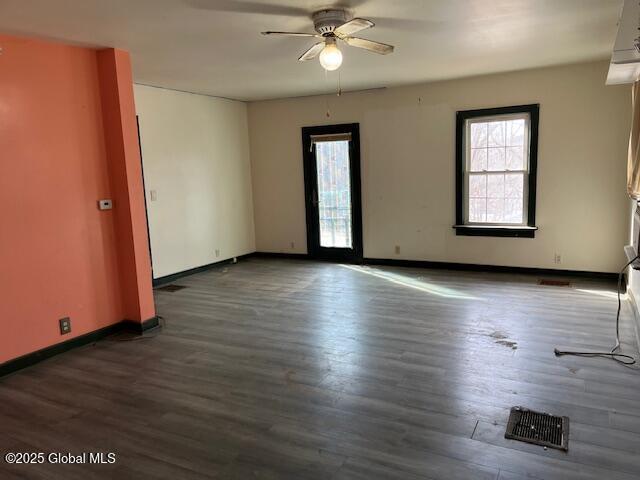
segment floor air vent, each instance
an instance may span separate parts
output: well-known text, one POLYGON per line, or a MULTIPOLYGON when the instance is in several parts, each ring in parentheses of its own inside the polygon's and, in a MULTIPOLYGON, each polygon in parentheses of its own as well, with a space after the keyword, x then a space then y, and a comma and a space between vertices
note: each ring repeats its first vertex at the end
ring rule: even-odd
POLYGON ((539 285, 550 286, 565 287, 569 287, 571 282, 562 280, 546 279, 540 279, 538 283, 539 285))
POLYGON ((513 407, 511 410, 507 427, 504 438, 516 440, 552 448, 568 451, 569 417, 555 416, 545 413, 536 412, 522 407, 513 407))
POLYGON ((184 286, 172 284, 168 285, 156 288, 156 290, 160 291, 169 292, 175 292, 183 289, 188 287, 184 286))

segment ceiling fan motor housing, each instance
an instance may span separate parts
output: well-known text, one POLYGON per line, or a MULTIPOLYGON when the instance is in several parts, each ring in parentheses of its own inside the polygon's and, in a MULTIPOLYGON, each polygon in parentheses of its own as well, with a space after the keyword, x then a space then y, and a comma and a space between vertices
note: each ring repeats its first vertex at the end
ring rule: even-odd
POLYGON ((328 9, 326 10, 322 10, 315 12, 312 16, 315 30, 321 35, 330 36, 336 28, 347 22, 347 15, 344 10, 328 9))

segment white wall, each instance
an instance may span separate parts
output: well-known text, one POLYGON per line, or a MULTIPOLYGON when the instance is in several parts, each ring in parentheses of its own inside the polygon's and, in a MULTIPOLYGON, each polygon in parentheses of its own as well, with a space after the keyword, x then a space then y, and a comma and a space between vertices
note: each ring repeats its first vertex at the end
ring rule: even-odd
MULTIPOLYGON (((631 305, 636 322, 640 328, 640 312, 638 309, 640 306, 640 271, 630 268, 627 271, 628 286, 627 293, 631 301, 631 305)), ((635 224, 635 213, 637 206, 637 202, 631 199, 630 204, 630 223, 629 221, 630 229, 627 245, 636 245, 638 240, 638 236, 634 227, 638 227, 635 224)), ((640 329, 636 329, 636 334, 640 334, 640 329)), ((640 344, 640 337, 638 337, 639 342, 640 344)))
POLYGON ((139 117, 154 277, 160 277, 255 251, 255 242, 247 116, 247 108, 245 103, 145 86, 135 85, 136 108, 139 117), (150 190, 157 192, 157 201, 151 201, 150 190))
MULTIPOLYGON (((617 271, 624 258, 622 248, 628 238, 628 207, 625 190, 625 166, 630 117, 630 89, 625 86, 606 87, 607 61, 525 71, 351 94, 249 103, 249 119, 257 250, 261 251, 306 253, 304 191, 300 128, 304 126, 360 122, 365 257, 406 259, 611 272, 617 271), (537 231, 535 239, 527 239, 456 236, 452 226, 455 216, 455 112, 459 110, 523 104, 541 103, 538 169, 537 231), (562 264, 554 264, 554 253, 561 254, 562 264), (401 246, 401 255, 394 254, 394 245, 401 246), (328 101, 332 117, 326 117, 328 101)), ((343 82, 348 80, 348 65, 343 72, 343 82)))

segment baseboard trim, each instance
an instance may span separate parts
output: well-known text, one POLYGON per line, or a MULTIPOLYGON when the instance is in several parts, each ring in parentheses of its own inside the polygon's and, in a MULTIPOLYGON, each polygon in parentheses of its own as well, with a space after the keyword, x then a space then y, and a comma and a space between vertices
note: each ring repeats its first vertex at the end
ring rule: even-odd
MULTIPOLYGON (((531 267, 518 267, 461 263, 417 260, 391 259, 364 257, 360 263, 367 265, 371 265, 405 267, 429 269, 506 273, 531 274, 539 275, 605 279, 606 280, 617 280, 618 273, 588 271, 570 270, 551 269, 531 267)), ((293 253, 263 252, 255 252, 245 257, 273 258, 318 260, 313 258, 307 254, 293 253)))
POLYGON ((138 322, 130 320, 125 320, 122 322, 124 330, 125 330, 141 334, 149 330, 159 327, 159 317, 155 316, 142 322, 138 322))
POLYGON ((586 278, 595 278, 611 280, 617 280, 618 273, 569 270, 550 269, 530 267, 518 267, 474 264, 428 261, 392 259, 364 258, 362 263, 372 265, 405 267, 433 269, 485 272, 529 274, 552 276, 579 277, 586 278))
POLYGON ((7 375, 28 367, 55 356, 73 349, 96 342, 106 337, 122 331, 128 331, 140 334, 159 325, 158 317, 153 317, 143 322, 136 322, 129 320, 125 320, 73 338, 16 358, 0 364, 0 378, 7 375))
POLYGON ((272 252, 255 252, 249 256, 260 258, 273 258, 294 259, 308 259, 312 258, 306 253, 294 253, 272 252))
POLYGON ((233 258, 240 260, 254 255, 254 253, 249 253, 243 255, 204 265, 157 278, 152 280, 153 287, 160 286, 171 283, 181 278, 206 271, 214 268, 233 263, 233 258))

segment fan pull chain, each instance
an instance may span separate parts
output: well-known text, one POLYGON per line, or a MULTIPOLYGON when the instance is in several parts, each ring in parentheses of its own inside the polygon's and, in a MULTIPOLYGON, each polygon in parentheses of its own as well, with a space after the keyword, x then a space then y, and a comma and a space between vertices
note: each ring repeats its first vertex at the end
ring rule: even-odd
MULTIPOLYGON (((338 70, 337 75, 336 96, 340 97, 342 95, 341 78, 341 72, 338 70)), ((326 112, 326 117, 329 118, 331 117, 330 102, 330 96, 328 93, 325 100, 326 112)), ((327 70, 324 71, 325 77, 325 83, 330 84, 329 74, 327 70)))
MULTIPOLYGON (((328 94, 325 98, 326 108, 326 117, 329 118, 330 118, 331 114, 330 109, 329 98, 328 94)), ((327 84, 329 83, 328 72, 327 70, 324 70, 325 78, 325 83, 327 84)))

